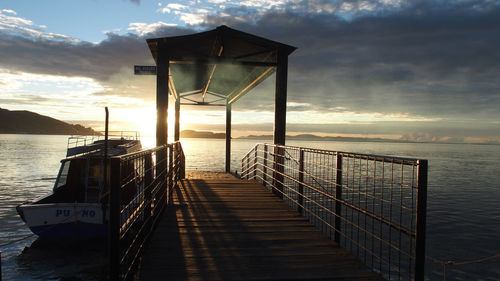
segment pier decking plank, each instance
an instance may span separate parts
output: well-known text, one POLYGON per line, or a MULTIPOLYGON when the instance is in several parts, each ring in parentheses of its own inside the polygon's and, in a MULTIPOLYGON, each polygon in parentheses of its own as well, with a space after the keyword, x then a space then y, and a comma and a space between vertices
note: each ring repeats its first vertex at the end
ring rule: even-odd
POLYGON ((259 184, 234 178, 228 175, 205 173, 202 178, 189 177, 181 183, 174 193, 174 206, 167 208, 143 255, 139 275, 140 280, 383 280, 315 228, 295 211, 290 210, 286 204, 259 184))

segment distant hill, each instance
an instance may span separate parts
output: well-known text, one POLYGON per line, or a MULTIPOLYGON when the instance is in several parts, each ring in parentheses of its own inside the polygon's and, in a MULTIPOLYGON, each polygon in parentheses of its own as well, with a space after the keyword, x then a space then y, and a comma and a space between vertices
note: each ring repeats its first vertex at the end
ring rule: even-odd
POLYGON ((206 138, 221 139, 225 139, 225 133, 217 133, 205 131, 204 131, 184 130, 180 132, 180 137, 183 138, 206 138))
POLYGON ((53 118, 28 111, 11 111, 0 108, 0 134, 40 134, 63 135, 93 135, 100 134, 89 128, 87 128, 80 125, 73 125, 53 118))
MULTIPOLYGON (((293 140, 316 141, 333 141, 356 142, 402 142, 406 143, 412 141, 398 140, 393 139, 373 138, 349 137, 339 137, 341 136, 336 137, 324 136, 326 137, 309 134, 300 134, 293 136, 287 135, 286 138, 288 140, 293 140)), ((238 139, 266 140, 272 140, 274 136, 270 135, 250 135, 248 136, 239 137, 238 139)))

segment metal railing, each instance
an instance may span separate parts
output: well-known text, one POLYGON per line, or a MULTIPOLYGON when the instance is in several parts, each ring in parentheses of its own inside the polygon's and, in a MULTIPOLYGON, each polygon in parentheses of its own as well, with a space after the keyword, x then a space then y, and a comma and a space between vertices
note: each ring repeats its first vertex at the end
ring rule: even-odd
POLYGON ((389 280, 424 280, 427 171, 427 160, 423 160, 314 149, 266 144, 257 144, 242 160, 242 177, 260 182, 308 219, 324 233, 363 262, 373 270, 389 280))
MULTIPOLYGON (((98 132, 97 131, 98 135, 74 135, 68 138, 67 147, 67 157, 73 157, 86 155, 94 153, 101 151, 102 153, 105 143, 105 136, 106 132, 98 132)), ((119 141, 130 140, 128 141, 136 140, 138 141, 140 136, 139 132, 131 131, 112 131, 108 132, 108 136, 109 140, 119 141)))
MULTIPOLYGON (((96 135, 73 135, 68 138, 67 149, 82 146, 92 145, 95 141, 104 140, 105 136, 105 132, 96 132, 96 135)), ((108 137, 113 138, 131 140, 139 140, 140 136, 139 132, 133 131, 108 131, 108 137)))
POLYGON ((185 158, 180 141, 151 149, 116 157, 111 157, 109 165, 110 176, 109 211, 110 215, 109 224, 109 260, 110 280, 126 280, 131 278, 136 267, 143 247, 157 223, 159 216, 167 205, 172 203, 172 191, 177 182, 185 176, 185 158))

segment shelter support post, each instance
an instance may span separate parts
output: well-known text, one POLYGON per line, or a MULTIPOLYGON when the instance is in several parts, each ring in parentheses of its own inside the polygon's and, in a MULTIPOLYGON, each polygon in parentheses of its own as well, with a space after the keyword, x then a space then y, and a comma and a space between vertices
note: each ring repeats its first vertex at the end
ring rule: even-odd
POLYGON ((180 137, 180 97, 177 97, 176 101, 175 102, 175 120, 174 137, 174 141, 179 141, 180 137))
POLYGON ((169 61, 164 57, 159 54, 157 66, 157 92, 156 97, 157 111, 156 134, 156 146, 167 144, 168 140, 168 125, 167 121, 168 115, 168 99, 169 61))
POLYGON ((226 148, 225 157, 226 155, 225 164, 225 170, 228 174, 230 172, 231 150, 231 104, 227 102, 226 107, 226 132, 225 136, 226 140, 226 148))
POLYGON ((285 145, 286 123, 286 114, 287 92, 287 82, 288 60, 288 55, 283 50, 278 50, 277 65, 276 71, 275 94, 275 109, 274 132, 274 144, 285 145))
POLYGON ((335 229, 334 236, 334 241, 340 244, 340 239, 342 231, 341 232, 342 206, 342 186, 343 180, 342 182, 343 162, 343 155, 337 152, 336 159, 337 157, 336 164, 336 171, 335 194, 335 206, 334 229, 335 229))
MULTIPOLYGON (((157 94, 156 98, 157 110, 156 137, 156 146, 166 145, 168 142, 168 94, 169 90, 168 86, 169 76, 169 61, 165 55, 159 53, 157 63, 157 94)), ((164 182, 165 184, 164 188, 168 188, 166 178, 166 164, 167 156, 166 151, 162 149, 156 155, 156 175, 158 175, 160 182, 164 182)))
MULTIPOLYGON (((287 83, 288 61, 288 54, 282 49, 278 49, 277 56, 275 96, 275 109, 274 132, 274 144, 279 145, 285 145, 286 127, 286 114, 287 92, 287 83)), ((274 178, 276 182, 277 194, 281 197, 283 197, 283 193, 284 153, 284 149, 280 147, 275 147, 274 178)))
POLYGON ((416 222, 415 263, 415 275, 414 280, 419 281, 424 280, 425 258, 425 252, 426 218, 427 194, 428 172, 428 160, 419 160, 418 163, 417 198, 417 217, 416 222))

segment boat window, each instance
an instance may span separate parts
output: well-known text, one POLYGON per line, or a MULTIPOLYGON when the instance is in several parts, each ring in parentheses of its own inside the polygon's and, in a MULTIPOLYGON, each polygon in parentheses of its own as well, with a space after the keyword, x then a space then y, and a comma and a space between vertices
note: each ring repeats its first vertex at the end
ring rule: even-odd
POLYGON ((90 159, 89 166, 87 181, 86 202, 91 203, 95 203, 99 201, 102 182, 102 171, 103 167, 102 163, 102 159, 90 159))
POLYGON ((56 185, 54 188, 54 190, 62 186, 66 185, 68 174, 71 161, 63 161, 62 164, 59 174, 56 184, 56 185))
POLYGON ((103 167, 100 161, 92 159, 89 169, 88 184, 88 186, 95 186, 99 187, 102 180, 101 177, 102 171, 101 171, 103 167))

